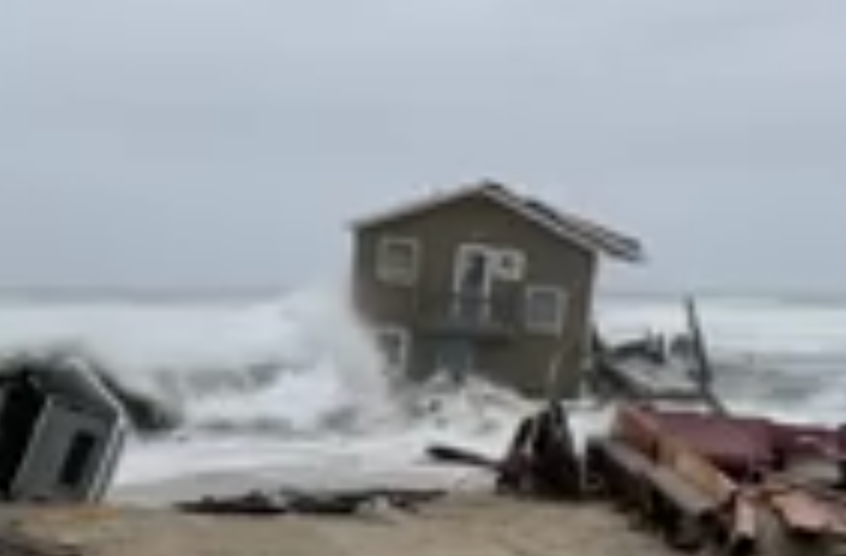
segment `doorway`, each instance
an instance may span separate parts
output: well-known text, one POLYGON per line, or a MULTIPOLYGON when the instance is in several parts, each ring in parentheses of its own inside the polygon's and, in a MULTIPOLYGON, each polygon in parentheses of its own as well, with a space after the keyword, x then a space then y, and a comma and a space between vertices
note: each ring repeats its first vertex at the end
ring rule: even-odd
POLYGON ((477 369, 477 355, 476 346, 468 340, 453 338, 445 338, 436 341, 433 347, 433 369, 435 373, 446 375, 456 384, 463 384, 469 375, 477 369))
POLYGON ((463 323, 478 323, 487 321, 491 316, 491 298, 494 275, 496 268, 496 251, 488 246, 480 244, 461 244, 456 251, 453 268, 453 289, 452 316, 463 323))

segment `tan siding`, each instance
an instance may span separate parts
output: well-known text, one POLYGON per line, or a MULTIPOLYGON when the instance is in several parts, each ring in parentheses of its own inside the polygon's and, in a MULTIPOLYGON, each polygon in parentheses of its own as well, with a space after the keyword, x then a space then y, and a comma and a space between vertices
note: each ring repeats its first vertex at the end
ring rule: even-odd
MULTIPOLYGON (((546 384, 550 361, 561 350, 567 355, 562 362, 564 376, 563 383, 572 387, 586 337, 596 255, 566 242, 522 217, 484 198, 478 196, 358 232, 354 260, 354 272, 357 298, 365 315, 375 322, 406 324, 412 328, 416 325, 414 308, 416 297, 427 291, 448 292, 451 287, 453 258, 457 245, 467 242, 478 242, 519 249, 527 255, 527 274, 523 282, 508 287, 520 291, 525 284, 561 285, 567 293, 568 309, 564 333, 561 338, 541 335, 523 335, 508 344, 486 348, 480 358, 481 365, 494 379, 534 393, 540 392, 546 384), (388 286, 375 281, 376 250, 379 238, 385 234, 416 238, 420 243, 421 264, 418 286, 414 288, 388 286)), ((420 366, 427 358, 417 350, 413 356, 420 366)), ((415 369, 417 374, 425 373, 425 369, 415 369)), ((426 346, 415 339, 415 346, 426 346)))

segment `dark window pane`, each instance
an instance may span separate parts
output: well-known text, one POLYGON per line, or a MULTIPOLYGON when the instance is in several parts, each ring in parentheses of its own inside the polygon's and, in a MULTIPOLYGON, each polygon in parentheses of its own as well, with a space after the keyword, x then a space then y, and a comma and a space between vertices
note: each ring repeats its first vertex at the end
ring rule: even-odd
POLYGON ((82 479, 93 454, 96 443, 96 439, 92 434, 85 432, 80 432, 75 435, 60 473, 59 482, 66 486, 77 486, 82 479))

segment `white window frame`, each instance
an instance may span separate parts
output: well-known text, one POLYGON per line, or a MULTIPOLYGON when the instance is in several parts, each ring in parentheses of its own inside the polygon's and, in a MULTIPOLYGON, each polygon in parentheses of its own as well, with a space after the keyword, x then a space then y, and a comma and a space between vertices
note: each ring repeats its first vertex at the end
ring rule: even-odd
POLYGON ((417 282, 420 266, 420 242, 415 238, 396 236, 386 236, 379 238, 376 252, 375 271, 377 279, 384 283, 396 285, 412 285, 417 282), (405 272, 390 268, 388 251, 399 246, 410 249, 411 253, 411 268, 405 272))
POLYGON ((378 328, 376 333, 377 337, 378 346, 386 364, 391 372, 407 373, 408 367, 410 349, 410 343, 411 337, 407 329, 398 325, 386 325, 378 328), (383 343, 386 336, 394 336, 397 338, 399 347, 398 362, 391 361, 388 354, 385 352, 383 343))
POLYGON ((524 251, 516 248, 509 247, 507 248, 499 248, 497 255, 497 262, 496 279, 510 283, 517 283, 523 280, 526 272, 527 264, 527 256, 524 251), (510 258, 516 267, 512 267, 505 271, 504 261, 510 258))
POLYGON ((566 317, 568 297, 565 289, 559 286, 545 285, 536 284, 527 286, 524 291, 523 312, 523 320, 525 328, 531 332, 559 335, 563 332, 566 317), (531 309, 533 298, 540 295, 545 296, 550 294, 555 296, 557 300, 555 317, 552 322, 538 322, 532 318, 531 309))

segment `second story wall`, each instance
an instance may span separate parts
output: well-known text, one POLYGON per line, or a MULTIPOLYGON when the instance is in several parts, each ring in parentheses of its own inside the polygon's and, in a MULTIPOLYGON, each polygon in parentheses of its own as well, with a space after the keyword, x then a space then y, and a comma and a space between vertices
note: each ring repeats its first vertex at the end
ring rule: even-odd
POLYGON ((513 249, 522 254, 525 260, 525 271, 519 281, 497 282, 495 293, 503 298, 513 297, 516 302, 522 302, 525 285, 562 286, 567 296, 566 327, 582 322, 589 309, 595 262, 594 254, 560 239, 556 235, 485 197, 468 198, 417 214, 358 231, 354 237, 353 268, 357 302, 366 316, 379 323, 390 322, 409 324, 414 320, 415 307, 422 301, 427 304, 438 303, 438 296, 449 296, 453 286, 456 250, 460 244, 471 243, 513 249), (387 285, 378 279, 377 268, 380 243, 384 238, 408 239, 416 242, 416 279, 408 285, 387 285))

